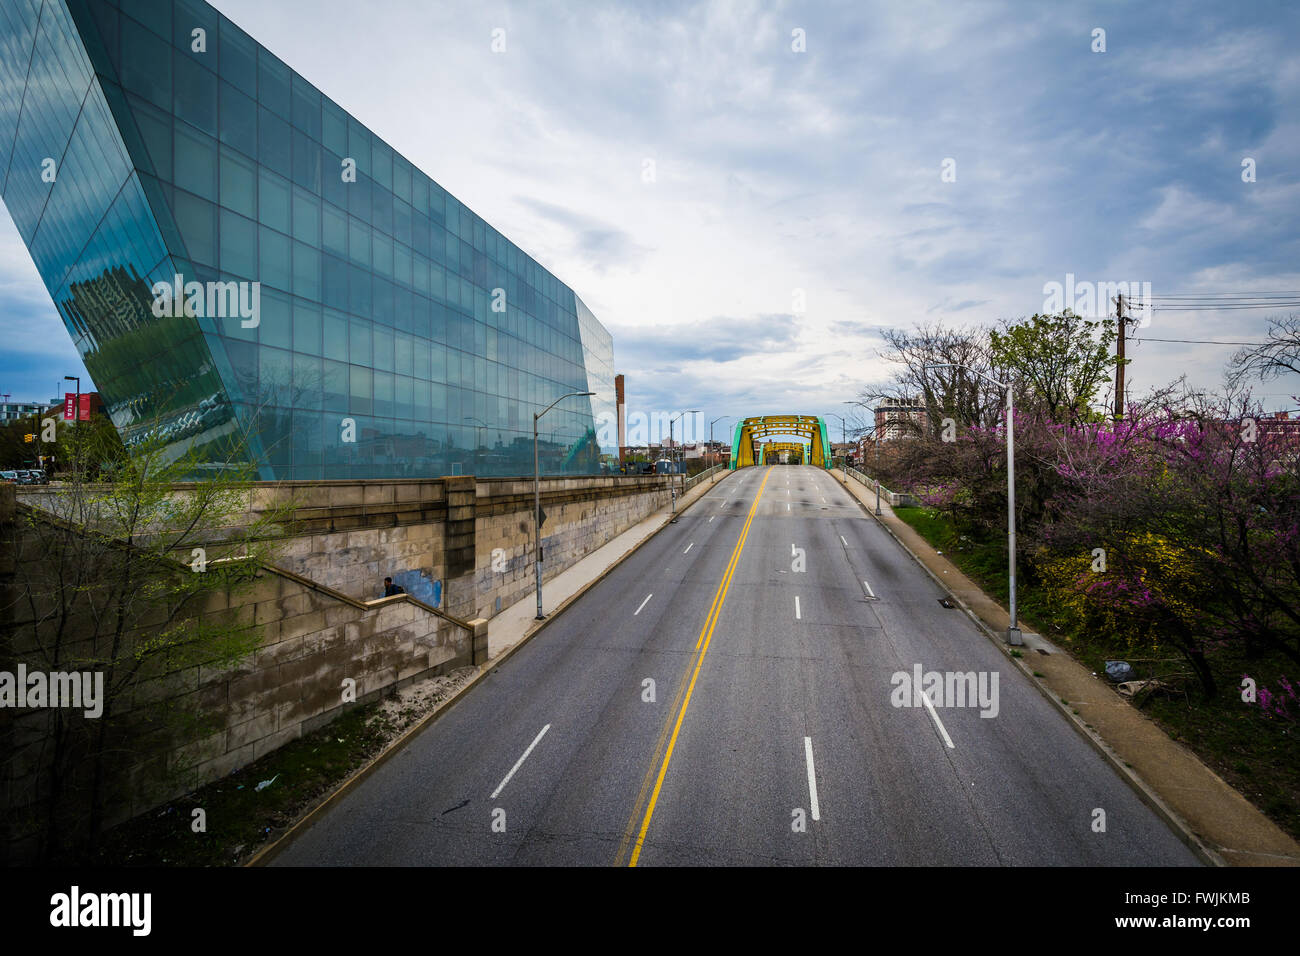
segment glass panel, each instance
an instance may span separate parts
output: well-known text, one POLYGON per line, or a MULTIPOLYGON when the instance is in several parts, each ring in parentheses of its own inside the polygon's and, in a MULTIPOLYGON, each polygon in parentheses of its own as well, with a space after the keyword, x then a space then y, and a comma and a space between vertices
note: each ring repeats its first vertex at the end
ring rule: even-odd
POLYGON ((323 407, 326 411, 335 412, 346 412, 348 408, 349 382, 349 366, 341 362, 326 360, 323 363, 323 407))
POLYGON ((411 375, 413 362, 413 344, 411 336, 399 332, 394 339, 394 371, 403 375, 411 375))
POLYGON ((270 285, 287 292, 292 288, 290 239, 286 236, 264 226, 259 229, 259 277, 264 285, 270 285))
POLYGON ((292 122, 295 127, 305 132, 314 140, 319 142, 322 138, 321 109, 321 93, 299 75, 294 73, 291 80, 292 92, 292 122))
POLYGON ((352 265, 349 269, 348 289, 349 293, 349 310, 358 315, 371 315, 371 276, 368 270, 352 265))
POLYGON ((312 194, 296 186, 293 195, 293 232, 295 239, 316 246, 320 246, 320 227, 321 207, 320 200, 312 194))
POLYGON ((256 47, 251 38, 227 19, 222 16, 220 26, 219 72, 222 78, 251 97, 255 97, 257 93, 256 74, 256 47))
POLYGON ((301 299, 295 299, 293 309, 294 322, 293 345, 294 351, 316 355, 322 355, 322 317, 320 307, 301 299))
POLYGON ((294 352, 293 357, 293 403, 295 408, 302 408, 317 410, 322 407, 323 373, 321 357, 294 352))
MULTIPOLYGON (((276 290, 263 288, 261 294, 261 320, 258 327, 259 341, 264 345, 272 345, 286 349, 290 347, 292 334, 291 299, 287 294, 276 290)), ((288 380, 287 375, 283 381, 287 384, 288 380)))
POLYGON ((294 130, 292 135, 293 143, 293 180, 299 185, 319 194, 321 188, 321 147, 300 130, 294 130))
POLYGON ((344 260, 327 254, 322 255, 322 295, 321 300, 327 307, 344 310, 350 307, 348 288, 350 268, 344 260))
POLYGON ((263 169, 260 175, 258 218, 262 223, 287 234, 291 231, 291 191, 289 182, 263 169))
POLYGON ((157 106, 171 110, 172 64, 171 48, 163 39, 131 19, 123 17, 121 27, 121 79, 126 90, 139 95, 157 106))
POLYGON ((393 183, 393 153, 390 147, 376 136, 371 140, 371 168, 368 173, 380 187, 391 191, 393 183))
POLYGON ((230 84, 224 82, 220 83, 220 137, 223 143, 234 147, 251 157, 257 156, 257 110, 255 101, 242 93, 230 84))
POLYGON ((290 69, 265 49, 258 47, 258 74, 259 80, 258 99, 261 106, 271 110, 287 121, 290 116, 290 69))
POLYGON ((256 168, 252 160, 246 158, 231 150, 223 148, 220 154, 220 204, 250 218, 256 216, 257 198, 257 183, 256 168))
POLYGON ((348 318, 341 313, 327 309, 324 314, 322 327, 323 337, 322 345, 323 353, 326 357, 341 362, 348 362, 348 318))
POLYGON ((371 322, 367 319, 352 317, 349 321, 349 361, 354 364, 369 366, 372 360, 371 355, 371 322))
POLYGON ((174 53, 174 108, 177 116, 213 136, 217 136, 217 76, 183 53, 178 51, 174 53))
POLYGON ((358 265, 369 267, 371 260, 371 231, 369 226, 354 217, 349 217, 349 255, 352 261, 358 265))
POLYGON ((376 232, 373 239, 372 251, 373 255, 373 267, 376 272, 389 278, 393 277, 393 244, 390 238, 380 233, 376 232))
POLYGON ((342 256, 347 256, 347 215, 329 203, 325 203, 322 207, 322 247, 327 251, 342 256))
POLYGON ((215 205, 178 189, 173 200, 177 226, 181 233, 190 257, 198 263, 217 266, 217 241, 215 205))
POLYGON ((323 127, 322 144, 341 158, 347 152, 347 117, 343 110, 326 97, 322 97, 323 127))
POLYGON ((402 156, 394 154, 394 176, 393 191, 397 198, 409 204, 411 200, 411 190, 412 168, 410 163, 402 156))
POLYGON ((296 241, 293 245, 293 257, 294 277, 293 290, 295 294, 318 301, 321 296, 321 255, 318 249, 296 241))
POLYGON ((374 414, 381 416, 392 416, 394 412, 394 379, 391 372, 375 371, 373 377, 374 399, 374 414))
POLYGON ((178 123, 174 131, 174 150, 175 160, 174 181, 177 186, 215 202, 217 198, 217 174, 218 156, 216 143, 214 139, 178 123))
POLYGON ((287 178, 292 173, 290 125, 282 119, 265 108, 259 108, 259 161, 287 178))
POLYGON ((376 324, 373 329, 374 356, 373 361, 373 367, 380 370, 392 372, 394 367, 394 335, 391 330, 383 326, 376 324))
POLYGON ((135 97, 129 97, 128 102, 158 176, 167 181, 171 181, 173 177, 172 149, 173 145, 173 121, 171 115, 135 97))
POLYGON ((228 273, 251 280, 257 276, 257 228, 256 223, 223 208, 220 219, 220 267, 223 273, 228 273))
POLYGON ((349 411, 356 414, 368 415, 372 413, 372 371, 367 367, 350 365, 350 392, 349 411))

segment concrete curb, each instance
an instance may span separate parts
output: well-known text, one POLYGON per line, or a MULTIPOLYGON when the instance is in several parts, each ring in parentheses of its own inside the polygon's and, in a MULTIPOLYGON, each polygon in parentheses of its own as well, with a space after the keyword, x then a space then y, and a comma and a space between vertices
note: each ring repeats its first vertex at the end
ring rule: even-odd
POLYGON ((1210 866, 1225 867, 1229 864, 1214 850, 1204 843, 1187 822, 1161 799, 1154 789, 1123 761, 1107 742, 1046 687, 1022 658, 1013 657, 1009 646, 1004 643, 1002 636, 981 619, 942 578, 934 573, 882 518, 875 515, 871 507, 849 487, 847 481, 840 478, 865 513, 879 524, 899 546, 967 615, 998 650, 1022 672, 1040 693, 1120 776, 1128 784, 1140 801, 1156 813, 1197 857, 1210 866))
MULTIPOLYGON (((441 716, 481 681, 548 626, 559 615, 643 546, 671 524, 666 519, 660 527, 652 531, 625 552, 596 576, 563 601, 542 621, 529 628, 519 640, 501 653, 497 658, 477 666, 477 673, 451 696, 392 741, 379 753, 331 791, 322 796, 279 836, 256 852, 243 866, 248 867, 264 866, 286 849, 332 806, 361 781, 367 778, 391 757, 403 748, 419 733, 441 716)), ((681 499, 677 515, 681 515, 706 495, 701 492, 693 500, 681 499)), ((698 486, 703 489, 711 488, 717 483, 717 479, 698 486)))

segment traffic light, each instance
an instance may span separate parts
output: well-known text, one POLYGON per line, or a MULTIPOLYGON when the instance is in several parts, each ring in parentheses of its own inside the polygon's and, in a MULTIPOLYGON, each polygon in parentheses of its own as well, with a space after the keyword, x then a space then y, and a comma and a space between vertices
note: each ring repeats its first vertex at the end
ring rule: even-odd
POLYGON ((24 443, 31 443, 35 441, 36 435, 32 433, 24 434, 24 443))

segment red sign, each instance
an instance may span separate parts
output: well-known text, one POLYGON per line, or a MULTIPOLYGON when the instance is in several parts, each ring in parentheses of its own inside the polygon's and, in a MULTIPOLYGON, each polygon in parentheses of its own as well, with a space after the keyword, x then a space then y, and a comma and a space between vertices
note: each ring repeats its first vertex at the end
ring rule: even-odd
MULTIPOLYGON (((80 405, 79 414, 75 415, 77 421, 89 421, 91 417, 91 403, 92 393, 81 393, 80 398, 80 405)), ((64 420, 73 420, 77 397, 76 393, 65 393, 64 420)))

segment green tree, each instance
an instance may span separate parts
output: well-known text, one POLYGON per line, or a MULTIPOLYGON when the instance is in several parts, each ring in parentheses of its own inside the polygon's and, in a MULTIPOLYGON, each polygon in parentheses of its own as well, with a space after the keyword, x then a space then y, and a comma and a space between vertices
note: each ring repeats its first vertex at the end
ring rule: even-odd
POLYGON ((994 364, 1008 371, 1017 384, 1016 407, 1024 410, 1041 409, 1052 422, 1075 424, 1099 419, 1089 408, 1117 362, 1112 350, 1117 337, 1115 320, 1109 318, 1098 320, 1083 318, 1067 310, 1059 315, 1037 315, 990 332, 990 346, 994 364))
POLYGON ((4 535, 14 557, 14 574, 0 593, 0 660, 25 664, 28 671, 102 674, 102 711, 98 717, 56 708, 28 715, 21 736, 14 720, 6 730, 5 760, 37 771, 20 776, 34 790, 15 799, 31 812, 10 815, 11 837, 35 837, 43 860, 68 859, 93 848, 123 790, 182 775, 187 768, 173 756, 184 744, 203 735, 216 715, 205 712, 190 680, 200 666, 225 669, 249 655, 260 642, 260 627, 224 614, 229 594, 252 584, 259 564, 270 559, 284 509, 249 515, 250 482, 257 474, 240 433, 184 450, 156 436, 126 448, 105 430, 87 429, 77 436, 60 435, 60 446, 70 460, 62 483, 24 498, 4 535))

